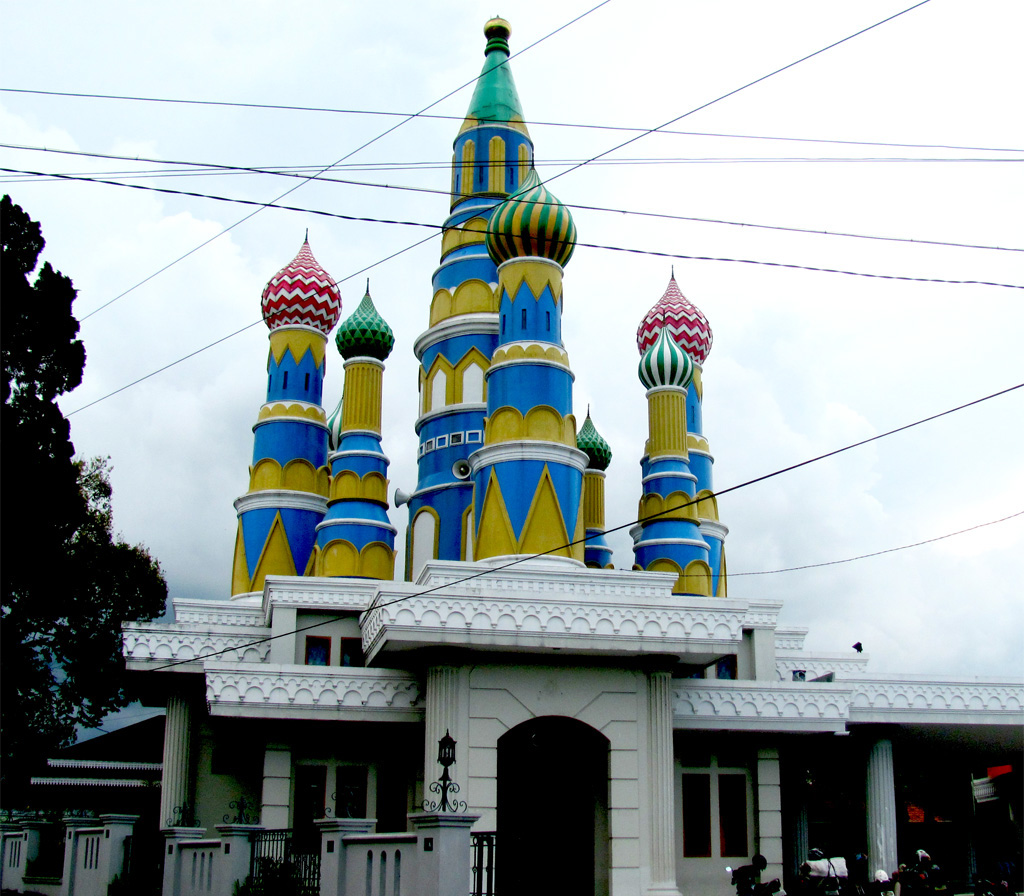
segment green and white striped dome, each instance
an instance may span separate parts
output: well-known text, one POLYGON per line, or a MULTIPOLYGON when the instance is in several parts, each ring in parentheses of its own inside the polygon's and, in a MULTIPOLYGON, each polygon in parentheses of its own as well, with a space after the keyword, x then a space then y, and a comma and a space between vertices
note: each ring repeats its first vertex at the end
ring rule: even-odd
POLYGON ((541 184, 535 170, 531 170, 519 189, 495 208, 487 235, 486 244, 491 258, 497 264, 519 257, 540 257, 549 259, 564 267, 572 255, 576 240, 576 228, 569 210, 541 184))
POLYGON ((693 362, 689 355, 673 340, 667 328, 663 328, 657 340, 644 352, 639 365, 638 376, 647 389, 666 386, 685 388, 691 382, 693 374, 693 362))

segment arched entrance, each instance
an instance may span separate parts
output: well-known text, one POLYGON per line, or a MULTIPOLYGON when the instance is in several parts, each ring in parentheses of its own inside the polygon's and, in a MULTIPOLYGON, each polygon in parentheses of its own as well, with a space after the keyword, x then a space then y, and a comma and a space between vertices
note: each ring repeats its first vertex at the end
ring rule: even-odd
POLYGON ((498 831, 497 876, 498 894, 558 894, 562 896, 607 896, 609 846, 608 835, 609 741, 600 732, 577 720, 556 716, 532 719, 503 734, 498 741, 497 788, 497 823, 498 831))

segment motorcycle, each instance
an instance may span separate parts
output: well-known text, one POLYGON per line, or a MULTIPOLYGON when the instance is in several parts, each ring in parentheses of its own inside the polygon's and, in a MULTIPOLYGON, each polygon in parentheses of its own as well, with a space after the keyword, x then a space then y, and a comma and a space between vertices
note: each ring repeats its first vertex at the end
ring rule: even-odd
POLYGON ((751 863, 734 869, 728 866, 726 868, 726 873, 731 874, 731 883, 736 889, 737 896, 772 896, 772 894, 786 895, 782 889, 780 881, 776 879, 763 883, 758 880, 760 874, 767 866, 767 859, 762 855, 758 854, 752 857, 751 863))
POLYGON ((803 885, 802 890, 809 893, 820 893, 824 896, 837 896, 846 890, 849 874, 845 857, 826 857, 820 849, 811 849, 808 858, 800 867, 800 879, 803 885))
POLYGON ((933 862, 929 854, 923 850, 917 850, 915 863, 911 866, 901 865, 895 876, 900 896, 907 896, 912 893, 916 896, 926 896, 930 894, 946 892, 946 888, 941 878, 941 873, 938 865, 933 862))

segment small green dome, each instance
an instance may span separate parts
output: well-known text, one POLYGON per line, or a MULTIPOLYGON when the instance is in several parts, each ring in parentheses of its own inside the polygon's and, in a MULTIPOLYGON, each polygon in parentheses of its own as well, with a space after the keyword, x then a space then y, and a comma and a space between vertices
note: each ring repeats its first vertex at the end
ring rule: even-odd
POLYGON ((493 261, 498 265, 512 258, 535 256, 549 259, 564 267, 572 255, 576 240, 576 228, 569 210, 542 185, 535 170, 531 170, 519 189, 496 207, 492 215, 486 241, 487 249, 493 261))
POLYGON ((657 339, 644 353, 639 364, 638 373, 640 379, 647 389, 666 386, 685 388, 691 382, 694 368, 692 359, 672 338, 668 328, 662 329, 657 339))
POLYGON ((612 453, 608 444, 596 429, 592 421, 588 410, 586 419, 577 436, 577 447, 586 453, 588 458, 588 467, 594 469, 602 471, 606 470, 612 460, 612 453))
POLYGON ((346 360, 354 357, 367 356, 383 361, 388 357, 395 343, 394 335, 392 329, 380 315, 374 305, 369 292, 369 285, 367 281, 367 290, 359 306, 339 327, 335 339, 338 350, 346 360))

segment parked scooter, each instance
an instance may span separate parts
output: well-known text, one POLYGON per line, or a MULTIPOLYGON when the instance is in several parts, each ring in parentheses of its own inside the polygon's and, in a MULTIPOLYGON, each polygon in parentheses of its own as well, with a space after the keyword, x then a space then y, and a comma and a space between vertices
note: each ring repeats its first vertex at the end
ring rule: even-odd
POLYGON ((823 896, 837 896, 846 891, 849 874, 845 857, 826 857, 820 849, 810 849, 807 860, 800 867, 800 879, 802 883, 802 892, 811 893, 819 893, 823 896))
POLYGON ((731 884, 736 887, 736 896, 771 896, 775 894, 786 896, 778 879, 774 879, 763 883, 758 880, 760 874, 767 866, 767 860, 763 855, 757 854, 752 859, 750 864, 741 866, 735 869, 727 866, 726 872, 731 874, 731 884))

